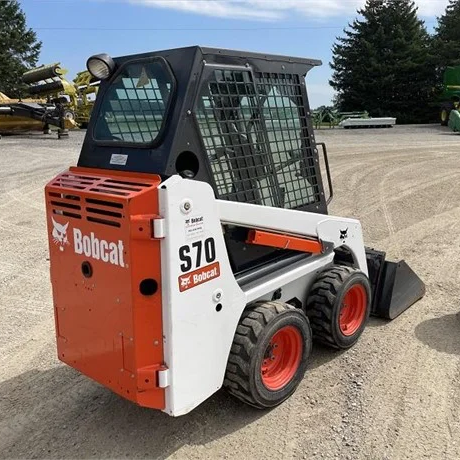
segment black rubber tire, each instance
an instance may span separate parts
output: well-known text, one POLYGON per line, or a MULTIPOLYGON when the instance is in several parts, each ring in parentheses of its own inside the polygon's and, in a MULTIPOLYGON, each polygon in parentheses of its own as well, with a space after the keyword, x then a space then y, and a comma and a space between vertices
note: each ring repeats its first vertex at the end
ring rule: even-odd
POLYGON ((441 107, 440 116, 440 120, 441 126, 448 126, 449 119, 450 113, 453 108, 453 104, 445 104, 441 107), (443 117, 443 112, 446 112, 446 117, 444 120, 443 117))
POLYGON ((368 277, 362 271, 346 266, 335 266, 326 270, 320 274, 311 289, 307 301, 307 315, 310 321, 313 333, 313 339, 326 345, 334 348, 343 349, 347 349, 353 346, 358 340, 365 328, 370 314, 371 302, 371 289, 368 277), (355 284, 361 284, 365 289, 367 296, 367 302, 365 314, 361 324, 354 334, 349 336, 344 335, 340 328, 340 314, 343 299, 348 290, 355 284))
POLYGON ((312 333, 308 319, 303 311, 288 304, 273 302, 259 302, 247 308, 244 312, 238 325, 230 353, 224 382, 224 386, 228 392, 245 403, 260 409, 275 407, 292 395, 304 377, 312 346, 312 333), (287 326, 293 326, 301 333, 303 347, 300 361, 294 376, 280 389, 275 391, 267 389, 262 380, 261 369, 265 354, 272 338, 279 330, 287 326))

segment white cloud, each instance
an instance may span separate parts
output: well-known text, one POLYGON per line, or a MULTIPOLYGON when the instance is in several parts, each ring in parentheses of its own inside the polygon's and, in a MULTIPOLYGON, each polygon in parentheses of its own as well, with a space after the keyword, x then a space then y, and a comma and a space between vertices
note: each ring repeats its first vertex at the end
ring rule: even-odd
MULTIPOLYGON (((131 3, 143 4, 147 6, 180 10, 203 15, 226 18, 247 19, 269 21, 277 21, 298 15, 309 17, 321 18, 336 17, 342 15, 352 15, 366 2, 362 0, 127 0, 131 3)), ((421 17, 431 17, 442 14, 449 0, 416 0, 421 17)))
POLYGON ((430 17, 439 16, 443 14, 448 3, 448 0, 418 0, 416 2, 419 8, 419 13, 421 16, 430 17))

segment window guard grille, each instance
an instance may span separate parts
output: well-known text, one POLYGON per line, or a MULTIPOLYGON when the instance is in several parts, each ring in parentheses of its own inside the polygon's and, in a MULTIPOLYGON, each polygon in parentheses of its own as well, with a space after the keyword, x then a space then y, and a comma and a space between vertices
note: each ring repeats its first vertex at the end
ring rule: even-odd
POLYGON ((209 159, 219 199, 293 209, 320 202, 319 186, 310 138, 307 128, 307 119, 299 76, 294 74, 268 73, 255 73, 255 82, 251 70, 213 70, 203 85, 196 112, 198 125, 209 159))

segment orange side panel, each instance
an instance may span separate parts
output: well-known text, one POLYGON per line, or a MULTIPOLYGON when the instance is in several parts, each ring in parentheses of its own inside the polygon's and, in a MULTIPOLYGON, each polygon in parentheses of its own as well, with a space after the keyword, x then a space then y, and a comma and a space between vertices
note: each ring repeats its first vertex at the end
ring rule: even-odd
POLYGON ((314 240, 299 237, 256 230, 250 230, 247 240, 247 243, 278 248, 285 249, 295 250, 303 252, 316 254, 317 253, 321 253, 323 249, 321 242, 314 240))
POLYGON ((161 181, 159 176, 77 168, 72 168, 53 179, 45 188, 52 283, 55 314, 57 345, 59 359, 122 396, 143 406, 160 409, 165 407, 164 389, 158 387, 158 371, 164 369, 161 285, 160 241, 153 238, 152 221, 158 214, 158 186, 161 181))

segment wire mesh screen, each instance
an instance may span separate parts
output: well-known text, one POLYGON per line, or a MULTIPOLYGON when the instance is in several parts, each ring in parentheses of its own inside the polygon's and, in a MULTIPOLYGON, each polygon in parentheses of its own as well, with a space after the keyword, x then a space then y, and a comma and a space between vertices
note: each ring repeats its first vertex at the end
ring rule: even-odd
POLYGON ((250 70, 214 70, 203 85, 196 112, 197 120, 210 163, 219 199, 288 208, 295 208, 320 201, 319 190, 311 147, 306 127, 306 111, 304 107, 299 75, 258 73, 254 82, 250 70))
POLYGON ((163 124, 170 96, 171 82, 167 73, 159 62, 142 63, 134 63, 126 66, 113 83, 104 97, 96 124, 95 131, 96 140, 114 140, 127 142, 144 143, 152 142, 157 136, 163 124))

